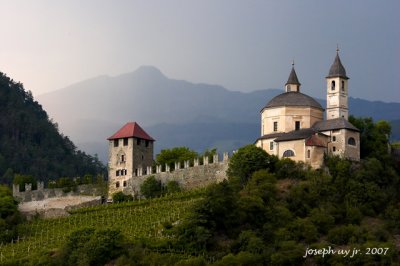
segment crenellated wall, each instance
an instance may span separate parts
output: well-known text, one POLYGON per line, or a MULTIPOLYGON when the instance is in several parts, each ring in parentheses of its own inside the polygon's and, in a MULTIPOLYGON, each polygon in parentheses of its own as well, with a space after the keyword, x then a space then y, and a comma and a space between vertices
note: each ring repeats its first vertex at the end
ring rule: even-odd
POLYGON ((70 196, 87 195, 98 196, 101 194, 101 190, 95 185, 89 184, 81 185, 77 186, 76 191, 64 192, 65 189, 61 188, 44 188, 44 182, 39 181, 37 185, 37 189, 32 191, 32 184, 25 184, 25 191, 21 192, 19 190, 19 185, 13 184, 13 196, 21 202, 39 201, 50 198, 58 198, 70 196))
POLYGON ((148 177, 153 175, 156 179, 161 180, 162 184, 165 184, 169 181, 177 181, 183 189, 188 189, 207 186, 212 183, 220 182, 227 178, 226 172, 228 168, 229 158, 229 153, 224 153, 221 161, 218 154, 214 155, 211 162, 208 157, 203 157, 202 162, 197 158, 192 161, 184 161, 183 164, 176 162, 174 171, 170 169, 169 165, 157 165, 154 172, 152 167, 147 167, 147 169, 140 169, 137 176, 133 176, 121 181, 119 180, 109 180, 109 198, 115 193, 119 191, 135 196, 140 196, 140 186, 148 177), (149 174, 141 175, 145 172, 149 174), (118 184, 117 182, 123 182, 118 184))

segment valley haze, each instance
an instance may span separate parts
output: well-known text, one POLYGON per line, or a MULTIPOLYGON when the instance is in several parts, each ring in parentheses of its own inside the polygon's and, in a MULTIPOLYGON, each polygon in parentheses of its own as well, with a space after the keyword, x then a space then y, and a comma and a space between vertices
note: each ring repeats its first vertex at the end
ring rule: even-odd
MULTIPOLYGON (((217 148, 220 152, 231 151, 249 143, 253 143, 260 135, 260 111, 271 98, 283 92, 283 86, 286 80, 282 80, 282 89, 269 89, 247 92, 230 91, 221 86, 200 83, 196 84, 187 81, 171 79, 165 76, 160 70, 153 66, 143 66, 132 72, 113 77, 101 76, 83 81, 52 92, 40 95, 36 98, 47 112, 54 122, 58 123, 60 131, 67 136, 81 149, 91 154, 97 154, 102 162, 108 162, 108 147, 107 138, 128 121, 135 121, 142 125, 148 133, 156 139, 155 148, 155 155, 162 149, 180 146, 186 146, 199 152, 212 148, 217 148)), ((400 103, 386 103, 378 101, 375 102, 349 97, 349 105, 352 115, 367 117, 372 116, 374 120, 384 119, 390 121, 400 119, 400 103)), ((303 92, 311 95, 306 83, 302 85, 303 92)), ((326 100, 317 99, 325 109, 326 100)), ((321 90, 326 91, 325 83, 321 82, 321 90)), ((350 92, 358 89, 353 87, 350 82, 350 92)))

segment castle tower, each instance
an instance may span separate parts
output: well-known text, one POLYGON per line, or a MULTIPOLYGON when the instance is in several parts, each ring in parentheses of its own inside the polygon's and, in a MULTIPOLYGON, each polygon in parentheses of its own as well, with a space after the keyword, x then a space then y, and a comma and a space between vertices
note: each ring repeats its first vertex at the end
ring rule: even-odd
POLYGON ((348 120, 348 78, 344 67, 341 62, 339 55, 339 49, 337 49, 337 53, 334 62, 330 68, 328 76, 326 77, 327 85, 327 110, 326 119, 328 120, 338 118, 343 118, 348 120))
POLYGON ((288 92, 300 92, 300 85, 301 85, 298 80, 297 75, 294 68, 294 60, 292 63, 292 69, 287 82, 285 85, 285 91, 288 92))
POLYGON ((119 191, 122 191, 125 186, 126 188, 128 179, 137 176, 146 174, 147 169, 153 165, 153 145, 155 140, 149 135, 135 122, 131 122, 126 124, 113 135, 108 138, 109 144, 109 160, 108 164, 109 176, 109 196, 119 191))

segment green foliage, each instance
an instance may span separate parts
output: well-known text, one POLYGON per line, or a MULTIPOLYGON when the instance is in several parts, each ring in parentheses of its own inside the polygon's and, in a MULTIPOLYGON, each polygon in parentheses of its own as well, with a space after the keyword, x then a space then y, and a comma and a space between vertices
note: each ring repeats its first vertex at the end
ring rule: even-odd
POLYGON ((61 265, 102 265, 119 256, 123 251, 124 240, 123 236, 119 230, 106 229, 104 230, 95 230, 92 228, 84 228, 74 232, 69 236, 65 245, 61 250, 58 260, 61 265))
POLYGON ((260 255, 256 255, 252 253, 248 252, 241 252, 235 255, 233 254, 229 254, 225 256, 219 261, 213 264, 213 266, 223 266, 227 265, 238 266, 252 266, 263 265, 262 257, 260 255))
POLYGON ((166 193, 173 193, 180 192, 181 190, 181 188, 178 182, 174 180, 170 180, 172 181, 168 181, 165 187, 166 193))
POLYGON ((126 195, 122 192, 117 192, 112 195, 113 202, 116 203, 131 201, 133 201, 133 196, 131 195, 126 195))
POLYGON ((21 216, 18 210, 18 204, 13 198, 11 190, 6 186, 0 184, 0 244, 10 241, 17 236, 17 232, 16 227, 22 220, 21 216))
POLYGON ((230 178, 237 177, 240 179, 242 185, 245 184, 250 177, 253 172, 263 169, 267 169, 274 170, 275 163, 278 159, 274 156, 270 156, 262 149, 253 145, 248 145, 241 148, 240 147, 236 153, 235 152, 229 162, 229 167, 227 173, 230 178))
POLYGON ((151 198, 158 197, 162 195, 162 186, 161 181, 156 179, 155 176, 150 176, 141 184, 140 188, 141 194, 145 196, 147 198, 151 198))
POLYGON ((193 159, 198 157, 198 154, 194 151, 186 147, 174 147, 176 148, 168 149, 164 149, 157 155, 156 156, 156 163, 162 165, 166 164, 170 166, 171 169, 174 169, 175 165, 174 163, 177 162, 183 162, 187 160, 193 160, 193 159))

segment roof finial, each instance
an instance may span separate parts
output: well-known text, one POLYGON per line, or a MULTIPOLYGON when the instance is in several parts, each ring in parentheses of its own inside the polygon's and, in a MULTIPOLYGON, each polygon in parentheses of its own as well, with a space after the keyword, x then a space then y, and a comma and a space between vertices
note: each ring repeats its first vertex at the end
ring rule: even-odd
POLYGON ((337 44, 337 49, 336 50, 338 55, 339 51, 339 44, 337 44))
POLYGON ((293 58, 292 63, 292 67, 294 67, 295 63, 293 58))

